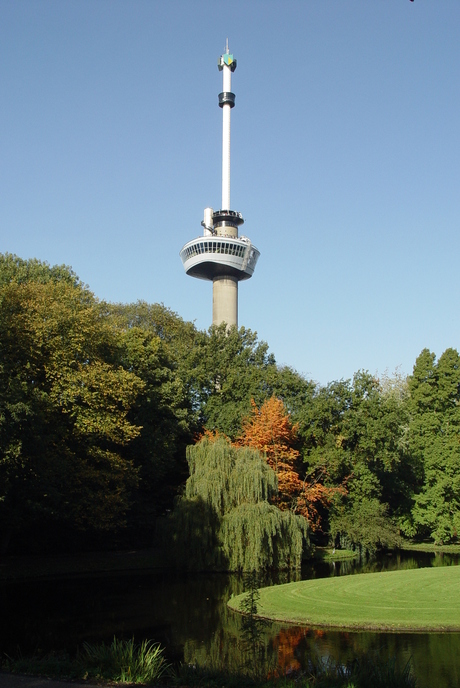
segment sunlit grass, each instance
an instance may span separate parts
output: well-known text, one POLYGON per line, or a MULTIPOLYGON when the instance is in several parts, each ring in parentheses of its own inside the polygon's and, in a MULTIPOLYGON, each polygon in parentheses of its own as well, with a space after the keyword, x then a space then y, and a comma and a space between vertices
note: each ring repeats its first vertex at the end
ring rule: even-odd
POLYGON ((359 559, 360 555, 358 551, 356 551, 345 549, 337 549, 330 547, 316 547, 315 552, 314 558, 325 561, 335 561, 348 560, 359 559))
POLYGON ((460 554, 460 544, 437 545, 433 543, 412 543, 404 542, 401 548, 402 550, 432 553, 460 554))
MULTIPOLYGON (((310 625, 352 629, 361 628, 380 630, 413 630, 460 631, 460 566, 442 567, 355 575, 304 581, 261 589, 258 610, 260 616, 276 620, 310 625)), ((238 611, 241 601, 239 596, 230 600, 229 606, 238 611)))

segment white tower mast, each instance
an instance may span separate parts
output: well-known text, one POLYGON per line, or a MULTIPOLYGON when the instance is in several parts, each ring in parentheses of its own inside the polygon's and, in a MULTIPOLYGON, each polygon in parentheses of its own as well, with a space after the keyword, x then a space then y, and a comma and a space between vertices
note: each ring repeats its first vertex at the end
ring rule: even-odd
MULTIPOLYGON (((223 73, 223 91, 219 95, 219 105, 222 109, 223 114, 222 145, 222 211, 229 211, 231 207, 230 202, 230 137, 231 110, 235 104, 235 97, 231 89, 231 77, 238 63, 228 51, 228 38, 226 44, 226 52, 218 59, 218 69, 223 73)), ((238 325, 238 279, 231 275, 223 275, 214 277, 213 284, 213 324, 219 324, 225 321, 228 326, 238 325)), ((226 232, 233 236, 238 236, 238 224, 231 230, 224 220, 222 225, 216 229, 218 235, 226 232)))
POLYGON ((235 104, 235 95, 231 90, 231 77, 237 66, 237 61, 229 52, 227 38, 226 51, 218 60, 218 69, 223 72, 223 90, 219 95, 219 104, 223 112, 222 156, 222 203, 221 210, 215 211, 209 207, 205 209, 202 224, 204 228, 204 235, 185 244, 180 253, 183 264, 187 274, 202 279, 213 281, 213 325, 224 323, 229 327, 238 325, 238 282, 251 278, 260 253, 247 237, 238 237, 238 226, 244 223, 241 213, 231 210, 230 197, 230 133, 231 111, 235 104))
POLYGON ((218 65, 223 75, 223 86, 222 101, 219 97, 219 103, 222 107, 223 115, 222 157, 222 209, 230 210, 230 147, 231 139, 230 135, 231 115, 231 110, 235 103, 235 99, 228 97, 232 94, 231 87, 231 77, 232 73, 236 68, 236 60, 226 58, 229 54, 227 38, 226 45, 226 53, 220 59, 218 65))

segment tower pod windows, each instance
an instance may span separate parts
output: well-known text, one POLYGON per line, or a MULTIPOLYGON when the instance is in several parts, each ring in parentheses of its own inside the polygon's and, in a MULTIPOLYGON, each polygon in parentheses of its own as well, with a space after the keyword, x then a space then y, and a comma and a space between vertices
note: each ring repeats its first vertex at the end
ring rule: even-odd
POLYGON ((186 260, 195 256, 210 253, 221 253, 239 257, 243 257, 247 248, 251 245, 247 243, 243 244, 237 241, 229 240, 225 241, 196 241, 190 246, 185 247, 185 249, 182 253, 186 260))

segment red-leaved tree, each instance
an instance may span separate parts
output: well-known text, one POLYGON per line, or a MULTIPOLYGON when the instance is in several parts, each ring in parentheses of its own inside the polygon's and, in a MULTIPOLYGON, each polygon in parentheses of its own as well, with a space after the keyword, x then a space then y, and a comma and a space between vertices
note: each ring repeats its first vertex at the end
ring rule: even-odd
POLYGON ((327 487, 320 480, 324 475, 315 478, 309 477, 301 478, 300 452, 295 448, 297 441, 297 425, 293 424, 283 402, 274 395, 263 403, 259 409, 253 400, 250 417, 244 419, 242 433, 236 441, 237 446, 247 446, 258 449, 265 454, 267 462, 276 472, 278 479, 278 494, 274 500, 279 509, 289 509, 306 517, 312 530, 318 529, 321 520, 319 510, 320 506, 328 506, 336 493, 345 491, 343 487, 327 487))

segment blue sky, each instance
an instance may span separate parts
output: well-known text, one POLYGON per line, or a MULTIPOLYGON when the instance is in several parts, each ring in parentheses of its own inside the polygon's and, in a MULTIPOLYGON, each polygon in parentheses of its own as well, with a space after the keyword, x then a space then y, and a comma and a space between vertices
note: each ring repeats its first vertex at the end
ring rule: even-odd
POLYGON ((425 346, 439 355, 449 346, 459 349, 460 163, 460 2, 456 0, 234 0, 230 3, 216 1, 144 0, 0 0, 0 53, 2 96, 0 117, 0 251, 71 266, 101 300, 161 302, 205 330, 212 318, 212 284, 186 277, 178 255, 182 245, 200 234, 204 206, 221 207, 221 112, 216 101, 222 85, 216 59, 224 50, 226 37, 238 64, 232 83, 237 105, 232 112, 232 208, 245 216, 244 231, 262 253, 253 278, 239 286, 239 324, 258 332, 279 361, 321 383, 351 377, 356 370, 411 372, 415 359, 425 346))

